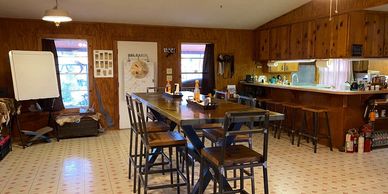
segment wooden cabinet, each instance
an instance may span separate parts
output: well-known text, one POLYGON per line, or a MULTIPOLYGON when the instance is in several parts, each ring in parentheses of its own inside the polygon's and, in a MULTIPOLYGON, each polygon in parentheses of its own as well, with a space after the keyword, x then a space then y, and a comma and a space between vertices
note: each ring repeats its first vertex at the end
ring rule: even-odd
POLYGON ((259 60, 268 60, 269 58, 269 30, 260 30, 258 33, 259 44, 258 49, 259 47, 258 56, 259 60))
POLYGON ((365 16, 365 28, 366 32, 364 48, 364 57, 380 57, 384 56, 384 41, 385 15, 378 13, 367 13, 365 16))
POLYGON ((290 36, 289 30, 289 26, 284 26, 280 27, 272 28, 269 33, 270 40, 269 43, 269 59, 277 60, 282 59, 288 59, 289 57, 289 34, 290 36))
POLYGON ((324 18, 322 19, 316 20, 315 47, 315 58, 322 59, 329 58, 330 56, 330 45, 331 31, 330 22, 328 18, 324 18))
POLYGON ((323 18, 316 21, 316 32, 315 57, 320 59, 329 58, 342 58, 347 56, 349 52, 348 51, 348 45, 349 19, 347 13, 342 15, 336 16, 331 19, 327 18, 323 18))
POLYGON ((385 17, 385 23, 384 38, 384 56, 387 57, 388 57, 388 15, 386 16, 385 17))
POLYGON ((270 67, 268 68, 268 72, 274 73, 279 72, 279 73, 286 72, 295 72, 299 71, 299 64, 297 63, 279 63, 278 66, 274 67, 270 67))
POLYGON ((334 16, 330 22, 331 27, 330 50, 330 57, 333 58, 343 58, 347 56, 348 52, 348 30, 349 32, 348 23, 349 19, 347 18, 350 17, 346 14, 342 14, 344 15, 334 16))
POLYGON ((306 59, 313 58, 318 59, 337 58, 360 57, 388 57, 388 14, 383 12, 367 11, 355 11, 344 14, 333 16, 331 20, 327 17, 305 22, 295 23, 288 25, 278 27, 274 27, 268 30, 263 30, 258 33, 260 49, 258 58, 262 60, 277 60, 306 59))
POLYGON ((351 57, 362 57, 364 52, 365 34, 365 13, 363 12, 352 12, 350 13, 349 14, 349 25, 348 52, 348 56, 351 57))
POLYGON ((315 34, 315 22, 313 21, 308 21, 310 22, 297 23, 290 26, 290 59, 306 59, 313 58, 314 56, 315 34))

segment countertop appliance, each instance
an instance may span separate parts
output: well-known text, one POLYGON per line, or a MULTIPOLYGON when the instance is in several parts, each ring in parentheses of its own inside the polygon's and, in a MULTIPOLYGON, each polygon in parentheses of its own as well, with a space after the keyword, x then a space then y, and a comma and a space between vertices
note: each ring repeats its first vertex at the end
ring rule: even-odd
POLYGON ((254 75, 246 75, 245 81, 248 83, 253 83, 254 81, 254 75))

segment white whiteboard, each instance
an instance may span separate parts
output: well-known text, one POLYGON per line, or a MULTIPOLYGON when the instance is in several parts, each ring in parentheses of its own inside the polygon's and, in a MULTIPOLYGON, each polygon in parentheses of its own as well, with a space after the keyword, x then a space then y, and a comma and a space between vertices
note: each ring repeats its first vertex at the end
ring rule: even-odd
POLYGON ((52 53, 48 51, 19 51, 13 50, 9 52, 10 64, 11 68, 15 99, 19 101, 24 100, 51 98, 59 97, 56 69, 55 66, 54 57, 52 53))

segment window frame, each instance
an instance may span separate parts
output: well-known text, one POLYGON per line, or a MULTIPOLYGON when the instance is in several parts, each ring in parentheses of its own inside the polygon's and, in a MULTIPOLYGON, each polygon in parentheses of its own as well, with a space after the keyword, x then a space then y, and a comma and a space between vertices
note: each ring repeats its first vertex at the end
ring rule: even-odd
MULTIPOLYGON (((58 37, 60 38, 52 38, 54 41, 59 40, 64 40, 64 41, 68 40, 70 41, 75 40, 79 40, 85 42, 87 46, 86 46, 85 50, 86 56, 77 56, 80 57, 85 57, 86 59, 86 68, 85 72, 69 73, 70 72, 63 73, 59 72, 58 76, 65 75, 75 75, 73 76, 81 75, 86 76, 86 85, 80 87, 84 87, 87 89, 71 89, 70 92, 71 95, 71 92, 86 92, 87 96, 86 101, 87 101, 87 105, 78 105, 74 106, 74 105, 69 106, 69 105, 66 106, 64 101, 63 103, 66 111, 67 110, 71 110, 88 107, 92 104, 91 100, 90 95, 92 92, 90 89, 90 84, 92 83, 90 79, 90 49, 89 44, 90 40, 86 38, 71 38, 65 37, 67 38, 58 37)), ((58 58, 58 63, 59 63, 59 59, 61 57, 68 57, 68 56, 60 54, 62 52, 67 52, 60 49, 61 48, 56 46, 58 58)), ((61 82, 61 89, 62 87, 61 96, 62 96, 63 88, 62 81, 61 82)), ((59 67, 60 69, 60 63, 59 65, 59 67)), ((73 65, 75 64, 71 64, 69 65, 73 65)), ((63 101, 63 97, 62 97, 62 101, 63 101)))

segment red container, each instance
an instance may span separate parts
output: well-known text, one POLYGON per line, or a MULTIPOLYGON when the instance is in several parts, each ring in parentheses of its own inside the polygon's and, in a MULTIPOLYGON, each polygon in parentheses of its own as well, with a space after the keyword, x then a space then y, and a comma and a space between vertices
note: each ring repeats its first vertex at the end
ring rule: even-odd
POLYGON ((366 138, 364 144, 364 152, 370 152, 372 147, 372 140, 370 138, 366 138))

